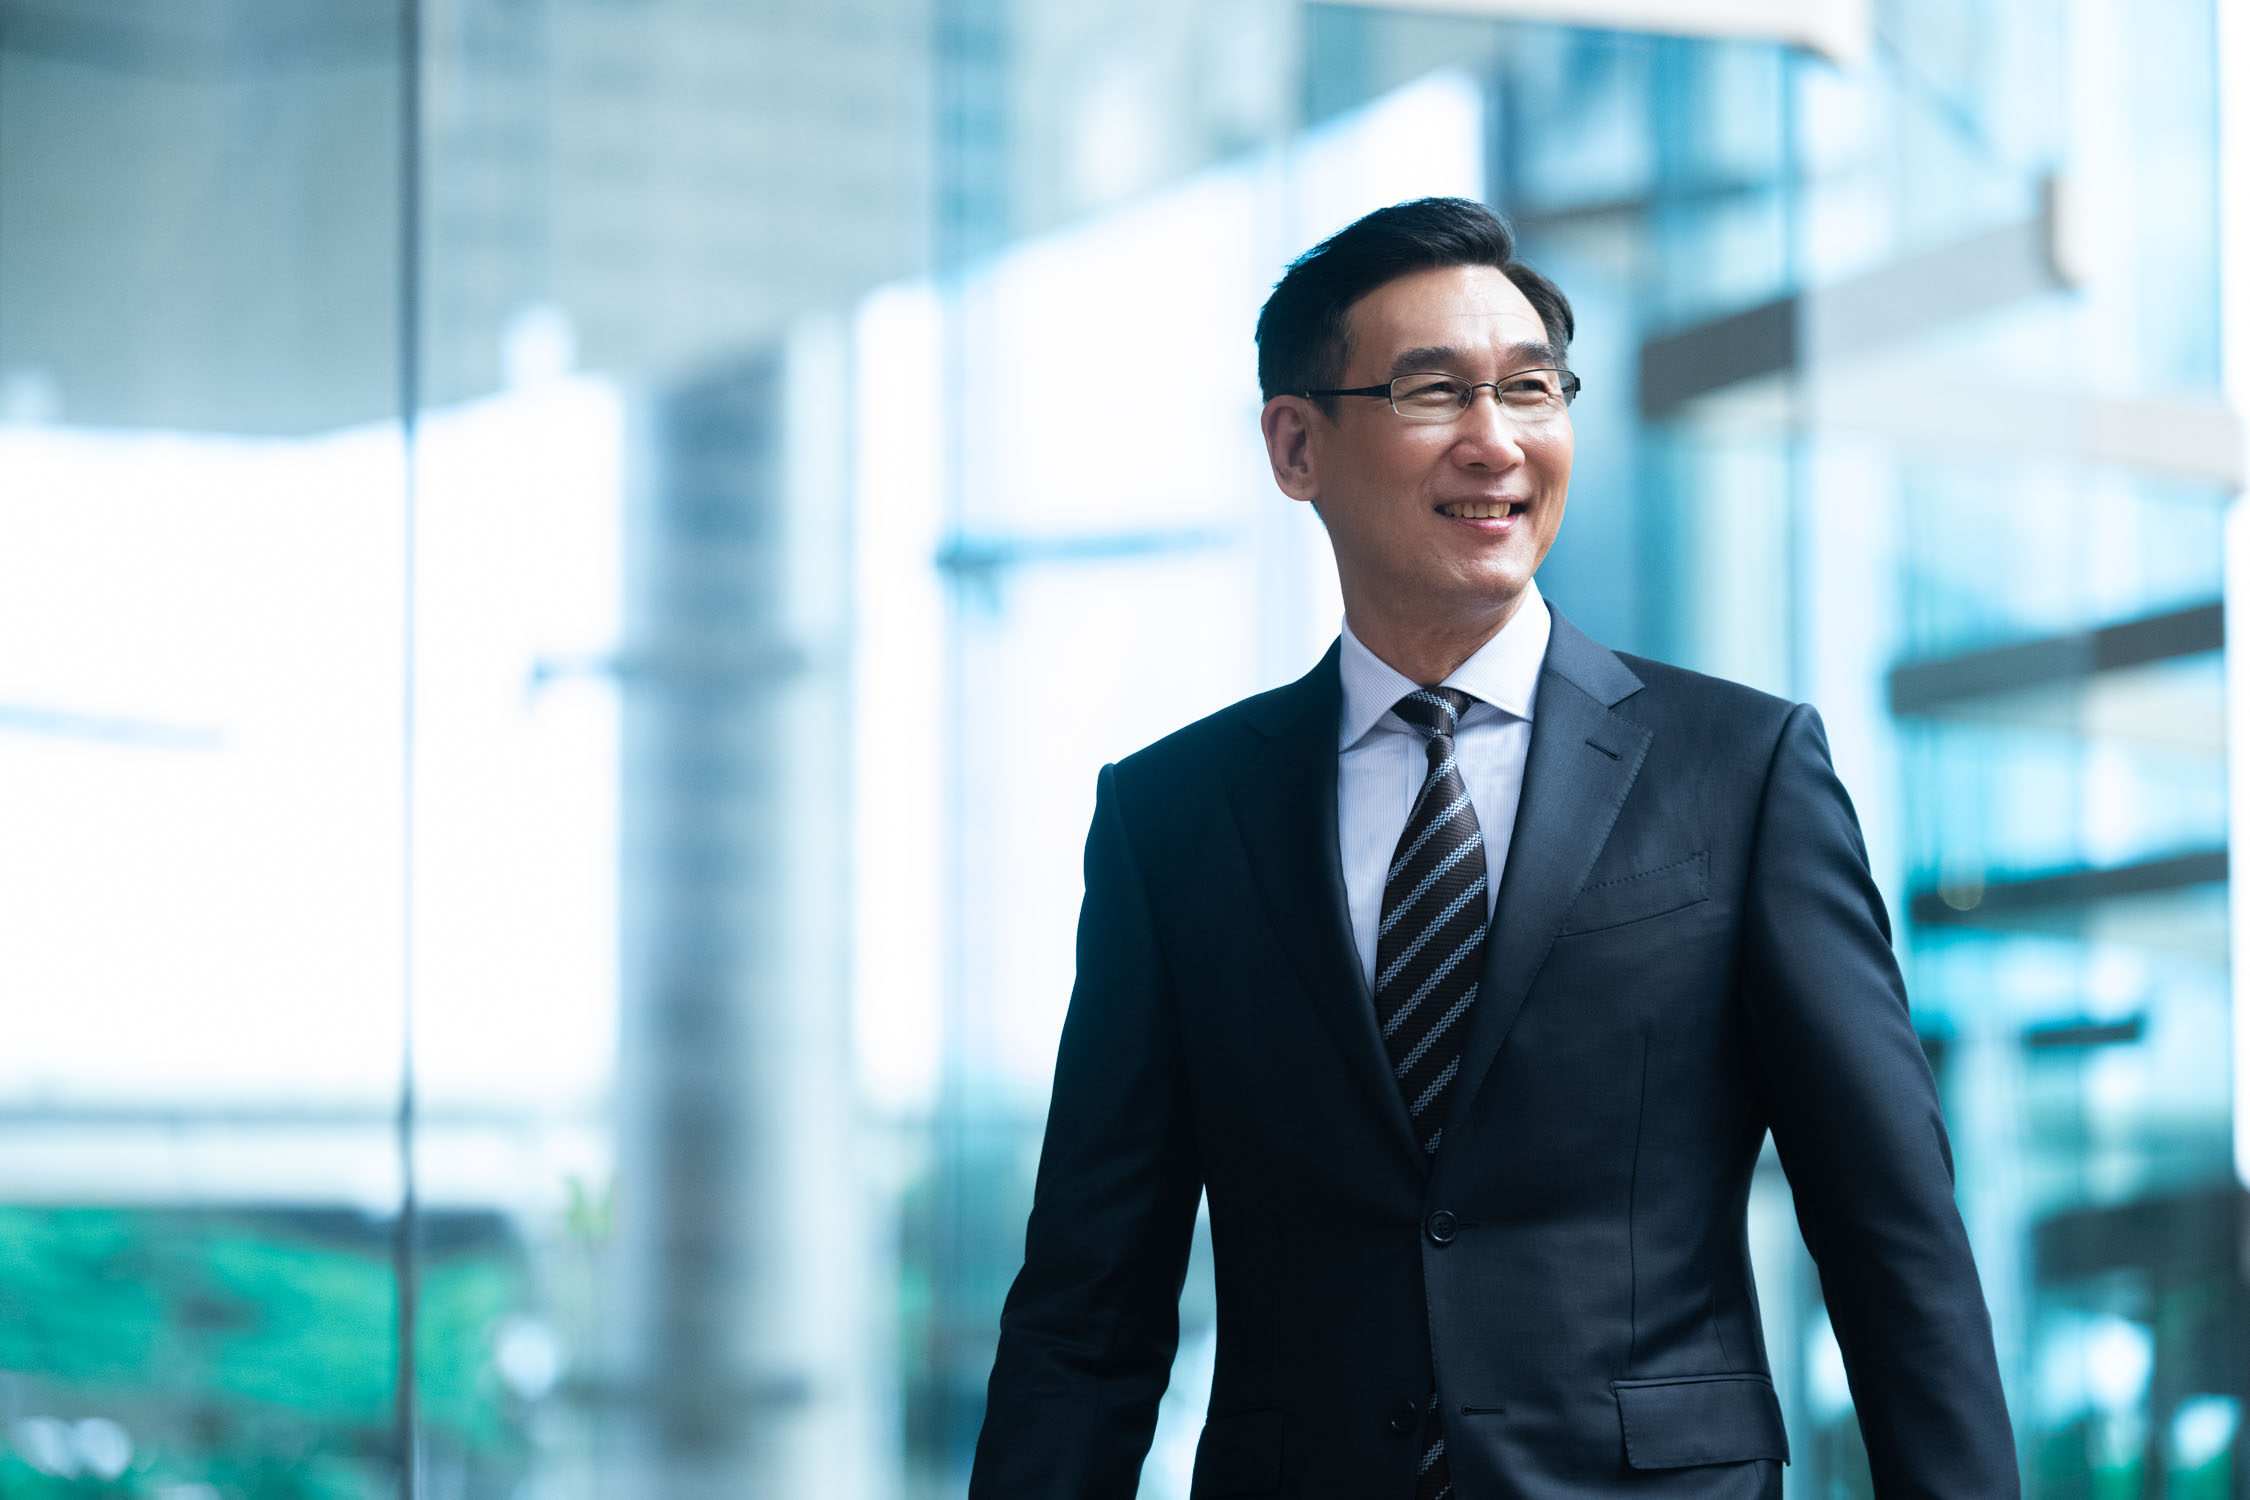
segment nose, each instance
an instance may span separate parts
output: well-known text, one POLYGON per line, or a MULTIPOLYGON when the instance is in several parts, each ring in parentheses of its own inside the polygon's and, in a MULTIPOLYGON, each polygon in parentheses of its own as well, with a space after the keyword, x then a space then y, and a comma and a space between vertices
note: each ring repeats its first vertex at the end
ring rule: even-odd
POLYGON ((1468 408, 1455 421, 1455 457, 1465 465, 1473 467, 1508 468, 1521 462, 1523 457, 1523 433, 1518 423, 1501 402, 1496 387, 1485 385, 1472 392, 1468 408))

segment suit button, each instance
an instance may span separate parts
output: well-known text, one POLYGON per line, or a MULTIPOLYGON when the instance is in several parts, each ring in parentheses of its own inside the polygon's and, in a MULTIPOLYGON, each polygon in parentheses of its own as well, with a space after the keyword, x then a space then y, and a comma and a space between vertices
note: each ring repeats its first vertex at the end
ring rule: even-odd
POLYGON ((1439 1210, 1430 1214, 1425 1221, 1425 1232, 1431 1243, 1442 1246, 1452 1243, 1458 1228, 1458 1221, 1450 1211, 1439 1210))
POLYGON ((1422 1409, 1420 1403, 1412 1401, 1400 1401, 1394 1406, 1388 1425, 1392 1432, 1403 1435, 1414 1431, 1420 1424, 1422 1409))

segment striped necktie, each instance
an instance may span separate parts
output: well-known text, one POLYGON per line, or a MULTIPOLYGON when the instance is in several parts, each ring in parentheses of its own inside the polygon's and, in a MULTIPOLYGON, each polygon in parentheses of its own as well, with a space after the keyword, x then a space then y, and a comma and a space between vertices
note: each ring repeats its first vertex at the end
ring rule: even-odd
POLYGON ((1430 1155, 1438 1149, 1448 1093, 1458 1071, 1468 1015, 1476 997, 1487 919, 1485 842, 1457 765, 1454 736, 1460 716, 1474 700, 1455 689, 1437 688, 1411 692, 1394 706, 1395 714, 1427 737, 1428 772, 1408 818, 1386 875, 1377 940, 1375 1004, 1386 1046, 1418 1139, 1430 1155))
MULTIPOLYGON (((1410 693, 1394 706, 1395 714, 1426 736, 1428 770, 1387 872, 1378 927, 1375 1004, 1387 1051, 1424 1153, 1434 1155, 1442 1137, 1447 1098, 1458 1073, 1469 1013, 1476 998, 1487 923, 1484 839, 1457 765, 1454 731, 1473 699, 1453 688, 1431 688, 1410 693)), ((1442 1427, 1434 1400, 1424 1426, 1414 1500, 1449 1500, 1452 1486, 1442 1427)))

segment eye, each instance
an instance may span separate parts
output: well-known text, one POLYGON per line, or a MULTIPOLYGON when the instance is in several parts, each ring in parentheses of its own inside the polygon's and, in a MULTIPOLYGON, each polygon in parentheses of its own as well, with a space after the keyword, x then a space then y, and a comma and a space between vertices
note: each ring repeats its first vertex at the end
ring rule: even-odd
POLYGON ((1512 405, 1536 406, 1551 402, 1560 398, 1559 378, 1551 371, 1523 372, 1508 378, 1500 387, 1501 398, 1512 405))
POLYGON ((1457 378, 1440 374, 1426 374, 1401 377, 1392 383, 1392 401, 1399 406, 1432 411, 1458 409, 1462 404, 1466 383, 1457 378))

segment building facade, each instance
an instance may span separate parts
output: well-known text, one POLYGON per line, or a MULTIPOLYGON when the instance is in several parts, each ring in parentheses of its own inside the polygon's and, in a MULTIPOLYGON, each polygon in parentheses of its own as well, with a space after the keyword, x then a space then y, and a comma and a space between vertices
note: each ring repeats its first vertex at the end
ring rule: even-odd
MULTIPOLYGON (((2237 315, 2223 9, 2204 0, 1857 4, 892 0, 814 7, 671 0, 217 0, 175 7, 0 0, 0 823, 0 988, 18 1025, 0 1056, 0 1492, 165 1496, 956 1495, 1023 1223, 1071 963, 1080 849, 1101 764, 1318 659, 1341 612, 1317 522, 1273 492, 1256 434, 1255 311, 1288 259, 1373 206, 1433 192, 1488 201, 1577 305, 1578 464, 1546 594, 1597 639, 1817 704, 1859 811, 1947 1118, 2032 1495, 2250 1494, 2230 901, 2228 561, 2244 457, 2224 330, 2237 315)), ((1870 1494, 1842 1364, 1772 1159, 1750 1205, 1767 1340, 1794 1443, 1791 1496, 1870 1494)), ((1144 1495, 1184 1496, 1214 1355, 1207 1241, 1199 1241, 1144 1495)))

